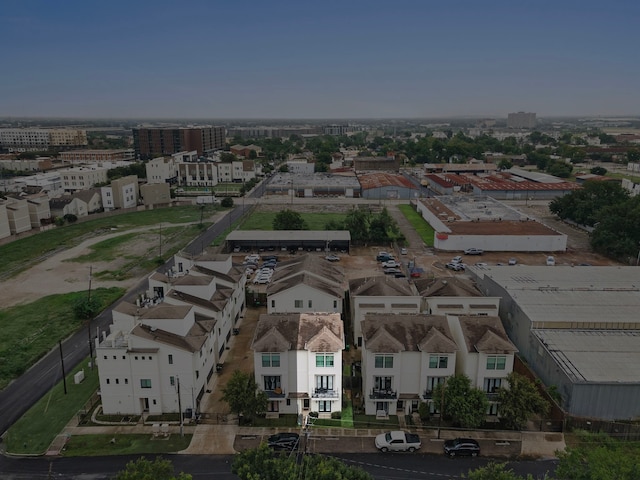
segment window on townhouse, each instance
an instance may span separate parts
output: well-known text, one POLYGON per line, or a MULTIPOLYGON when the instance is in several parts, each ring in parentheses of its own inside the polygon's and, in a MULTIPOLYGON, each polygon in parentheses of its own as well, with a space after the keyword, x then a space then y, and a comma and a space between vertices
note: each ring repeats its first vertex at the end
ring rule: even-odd
POLYGON ((308 308, 312 308, 312 300, 308 300, 308 308))
POLYGON ((437 386, 437 385, 444 384, 446 379, 446 377, 427 377, 427 384, 426 388, 427 392, 433 392, 437 386))
POLYGON ((333 303, 333 308, 337 308, 337 300, 334 300, 333 303))
POLYGON ((272 299, 271 302, 271 308, 275 308, 275 300, 272 299))
POLYGON ((331 401, 319 401, 318 404, 318 411, 321 412, 331 412, 331 401))
POLYGON ((264 390, 267 391, 273 391, 277 389, 281 389, 281 377, 279 376, 264 376, 264 390))
POLYGON ((502 355, 491 355, 487 357, 487 363, 486 370, 505 370, 506 366, 506 356, 502 355))
POLYGON ((391 390, 392 388, 392 377, 390 376, 375 376, 374 379, 374 389, 377 390, 391 390))
POLYGON ((197 370, 195 371, 196 379, 200 378, 199 377, 199 370, 197 370))
POLYGON ((140 382, 141 388, 152 388, 151 385, 151 379, 141 379, 140 382))
POLYGON ((485 393, 497 393, 498 390, 501 386, 503 378, 485 378, 483 388, 485 393))
POLYGON ((262 367, 280 367, 280 354, 263 353, 262 356, 262 367))
POLYGON ((309 410, 310 406, 310 399, 306 398, 307 399, 303 399, 303 409, 305 410, 309 410))
POLYGON ((125 385, 128 385, 128 380, 126 377, 124 380, 125 385))
POLYGON ((117 384, 119 384, 119 380, 117 377, 115 380, 116 385, 117 384))
POLYGON ((334 375, 317 375, 315 385, 316 383, 316 389, 321 390, 334 390, 334 375))
POLYGON ((294 307, 297 308, 303 308, 303 301, 301 300, 295 300, 294 303, 294 307))
POLYGON ((374 364, 375 368, 393 368, 393 356, 391 355, 376 355, 374 360, 374 364))
POLYGON ((169 364, 173 364, 173 356, 174 355, 170 354, 168 356, 168 362, 169 364))
POLYGON ((110 380, 108 377, 106 380, 106 384, 110 384, 110 380))
POLYGON ((429 360, 429 368, 447 368, 448 364, 448 356, 436 355, 430 355, 429 360))
POLYGON ((316 367, 333 367, 334 365, 334 355, 332 354, 327 354, 319 353, 321 354, 316 354, 316 367))

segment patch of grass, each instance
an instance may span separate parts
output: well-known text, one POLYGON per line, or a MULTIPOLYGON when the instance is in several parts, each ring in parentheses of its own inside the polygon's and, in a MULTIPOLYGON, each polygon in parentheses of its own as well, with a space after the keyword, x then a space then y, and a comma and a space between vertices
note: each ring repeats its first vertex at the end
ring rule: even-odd
POLYGON ((72 436, 62 452, 63 457, 122 455, 171 453, 183 450, 189 446, 192 435, 186 435, 172 434, 167 438, 156 438, 148 434, 125 434, 121 435, 105 434, 97 434, 93 435, 82 435, 72 436))
POLYGON ((435 231, 422 217, 419 213, 415 211, 411 205, 403 204, 398 206, 399 209, 407 219, 426 245, 430 247, 434 246, 434 239, 435 231))
POLYGON ((640 177, 623 173, 614 172, 606 171, 608 172, 604 175, 615 179, 628 179, 633 182, 636 183, 640 183, 640 177))
MULTIPOLYGON (((83 322, 76 318, 73 310, 75 302, 79 299, 86 298, 87 291, 47 296, 28 304, 14 306, 0 311, 0 378, 0 389, 6 387, 10 381, 18 377, 28 368, 52 349, 60 341, 83 326, 83 322)), ((92 291, 92 297, 100 302, 101 310, 105 308, 119 298, 125 293, 125 289, 113 287, 96 289, 92 291)))
POLYGON ((389 415, 388 420, 377 419, 375 415, 354 414, 354 428, 369 428, 392 429, 399 429, 399 424, 398 417, 395 415, 389 415))
POLYGON ((238 192, 242 189, 242 184, 240 183, 220 183, 213 187, 214 192, 219 194, 223 194, 229 192, 238 192))
POLYGON ((63 382, 57 384, 16 422, 7 432, 5 439, 7 452, 15 454, 42 454, 47 450, 55 437, 59 434, 74 415, 82 408, 99 385, 98 373, 96 367, 92 370, 88 368, 88 359, 80 363, 66 378, 67 392, 65 396, 63 382), (85 370, 85 380, 77 385, 73 382, 73 375, 81 369, 85 370))
MULTIPOLYGON (((278 212, 273 212, 257 211, 247 218, 240 227, 241 230, 273 230, 273 221, 278 212)), ((336 213, 304 213, 303 217, 307 225, 309 230, 324 230, 326 224, 331 220, 338 222, 343 222, 346 218, 348 214, 336 213)))
POLYGON ((278 418, 268 418, 258 417, 254 418, 250 425, 253 427, 279 427, 283 428, 288 427, 297 427, 297 416, 292 414, 285 414, 287 415, 282 415, 278 418))
MULTIPOLYGON (((172 207, 107 216, 56 228, 0 246, 0 258, 4 259, 0 264, 0 277, 9 277, 27 269, 31 266, 41 261, 43 257, 53 252, 70 248, 89 238, 116 228, 121 231, 147 225, 157 225, 161 223, 182 223, 199 222, 201 214, 200 206, 186 206, 182 207, 172 207)), ((214 206, 206 206, 202 214, 209 216, 220 209, 214 206)))
POLYGON ((106 262, 113 261, 121 252, 126 244, 130 241, 139 236, 135 233, 128 233, 99 242, 89 247, 92 252, 72 259, 67 260, 67 261, 88 263, 86 262, 106 262))

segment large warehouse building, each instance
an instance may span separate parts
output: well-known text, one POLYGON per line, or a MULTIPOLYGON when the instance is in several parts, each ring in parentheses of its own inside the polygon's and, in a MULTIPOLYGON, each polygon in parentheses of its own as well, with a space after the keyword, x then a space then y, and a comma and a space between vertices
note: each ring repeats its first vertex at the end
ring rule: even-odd
POLYGON ((435 229, 434 248, 446 251, 462 251, 469 248, 478 248, 488 251, 553 252, 565 252, 567 244, 567 236, 548 227, 522 214, 516 210, 489 197, 443 196, 418 200, 416 204, 417 211, 435 229))
POLYGON ((640 415, 640 318, 640 267, 545 266, 491 267, 470 267, 478 286, 485 295, 502 297, 499 311, 506 330, 526 361, 547 386, 556 386, 562 397, 562 407, 573 415, 604 419, 637 419, 640 415))

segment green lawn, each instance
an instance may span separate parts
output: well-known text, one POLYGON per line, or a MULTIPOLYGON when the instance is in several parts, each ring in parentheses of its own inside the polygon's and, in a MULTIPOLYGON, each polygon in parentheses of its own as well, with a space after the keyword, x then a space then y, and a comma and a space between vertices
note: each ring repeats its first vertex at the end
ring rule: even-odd
POLYGON ((156 438, 148 434, 124 434, 120 435, 105 434, 101 435, 77 435, 71 437, 62 454, 67 457, 145 454, 156 454, 177 452, 183 450, 189 446, 192 436, 188 435, 171 434, 168 438, 156 438))
POLYGON ((435 231, 422 217, 419 213, 415 211, 411 205, 402 204, 402 205, 397 206, 410 223, 426 245, 430 247, 434 246, 434 239, 435 231))
MULTIPOLYGON (((142 226, 175 223, 199 222, 201 215, 201 210, 199 206, 183 206, 128 213, 98 218, 57 228, 11 242, 0 247, 0 256, 3 260, 0 264, 0 278, 9 277, 27 269, 41 260, 43 256, 55 251, 71 248, 85 240, 104 232, 108 232, 115 228, 122 231, 142 226)), ((209 216, 220 207, 206 206, 203 214, 209 216)))
MULTIPOLYGON (((0 311, 0 380, 0 389, 5 388, 10 381, 18 377, 39 359, 57 345, 58 341, 64 339, 82 326, 83 322, 75 318, 73 310, 74 304, 78 298, 86 298, 87 291, 44 297, 28 304, 15 306, 0 311)), ((125 289, 113 287, 108 289, 100 288, 92 291, 92 297, 99 300, 104 309, 119 298, 125 293, 125 289)))
POLYGON ((63 383, 59 382, 7 431, 5 442, 8 453, 19 454, 44 454, 53 440, 71 419, 85 404, 98 387, 99 383, 97 369, 88 369, 88 358, 67 375, 67 392, 65 396, 63 383), (85 374, 85 380, 76 386, 73 381, 73 375, 83 367, 85 374))
POLYGON ((617 179, 621 179, 625 178, 630 180, 635 183, 640 183, 640 177, 628 174, 608 171, 606 174, 607 177, 609 177, 617 179))
MULTIPOLYGON (((278 212, 272 212, 258 211, 249 216, 240 226, 240 230, 273 230, 273 221, 278 212)), ((324 230, 326 224, 331 220, 338 222, 343 222, 348 214, 334 213, 305 213, 302 215, 307 225, 309 230, 324 230)))

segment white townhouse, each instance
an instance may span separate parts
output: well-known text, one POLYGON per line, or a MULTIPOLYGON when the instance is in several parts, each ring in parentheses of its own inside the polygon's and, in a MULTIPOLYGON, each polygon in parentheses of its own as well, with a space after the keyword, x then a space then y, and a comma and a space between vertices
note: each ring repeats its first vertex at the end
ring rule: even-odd
POLYGON ((321 418, 327 418, 334 412, 342 410, 342 351, 345 347, 343 323, 339 313, 299 313, 295 314, 262 314, 258 321, 251 347, 254 353, 254 371, 256 383, 269 396, 268 416, 277 416, 281 413, 307 415, 312 412, 317 412, 321 418))
POLYGON ((500 297, 484 297, 474 282, 466 278, 458 276, 449 276, 432 278, 418 279, 414 282, 418 291, 424 299, 423 312, 435 315, 471 315, 494 316, 498 315, 500 301, 500 297))
POLYGON ((355 346, 362 347, 363 339, 361 324, 367 313, 420 313, 422 300, 414 286, 403 279, 390 278, 387 274, 377 276, 354 279, 349 282, 349 292, 351 304, 351 317, 355 346))
POLYGON ((417 410, 421 401, 430 402, 433 389, 456 372, 456 352, 458 348, 450 330, 446 317, 422 314, 378 314, 368 313, 362 323, 362 333, 364 340, 362 356, 363 402, 365 414, 381 417, 398 414, 403 415, 417 410))
POLYGON ((156 414, 182 411, 193 415, 200 411, 200 404, 208 383, 221 359, 231 335, 234 324, 240 317, 244 304, 244 283, 246 279, 241 269, 232 265, 230 257, 205 254, 201 258, 176 255, 174 259, 176 265, 182 265, 183 270, 180 274, 155 272, 150 276, 148 292, 134 303, 122 302, 113 309, 113 322, 96 342, 96 362, 98 366, 103 409, 106 414, 156 414))
POLYGON ((32 228, 28 202, 26 199, 7 196, 5 203, 10 232, 14 235, 28 231, 32 228))
POLYGON ((460 346, 455 373, 461 373, 466 375, 470 378, 472 386, 484 390, 490 403, 487 415, 498 415, 497 391, 500 387, 507 384, 505 378, 513 371, 514 357, 518 350, 508 337, 499 317, 495 316, 447 316, 450 328, 456 341, 460 346))
POLYGON ((145 165, 146 175, 147 184, 177 183, 177 170, 175 156, 181 154, 175 154, 170 157, 158 157, 148 161, 145 165))

